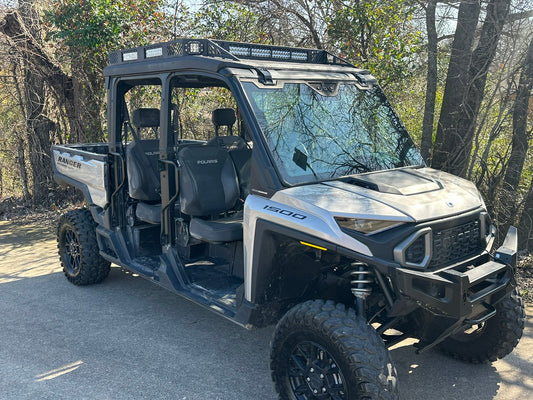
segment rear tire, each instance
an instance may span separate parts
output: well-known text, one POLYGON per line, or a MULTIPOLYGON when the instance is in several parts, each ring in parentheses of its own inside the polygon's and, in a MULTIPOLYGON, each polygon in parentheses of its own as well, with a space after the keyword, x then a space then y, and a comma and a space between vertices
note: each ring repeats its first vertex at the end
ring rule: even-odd
POLYGON ((364 319, 357 317, 354 311, 331 301, 314 300, 300 304, 288 311, 278 324, 273 338, 270 365, 275 385, 281 400, 302 400, 319 399, 354 400, 369 399, 390 400, 399 398, 396 369, 382 340, 375 331, 364 319))
POLYGON ((103 281, 108 275, 110 271, 110 263, 99 254, 99 250, 96 238, 95 223, 89 210, 85 209, 77 209, 69 212, 61 216, 58 226, 57 237, 60 260, 65 275, 70 282, 76 285, 87 285, 97 283, 103 281))
POLYGON ((495 305, 496 313, 492 318, 465 331, 455 334, 447 339, 439 345, 439 349, 447 355, 471 363, 477 363, 492 362, 502 358, 511 353, 518 343, 521 337, 524 328, 525 314, 523 301, 516 289, 513 293, 495 305))

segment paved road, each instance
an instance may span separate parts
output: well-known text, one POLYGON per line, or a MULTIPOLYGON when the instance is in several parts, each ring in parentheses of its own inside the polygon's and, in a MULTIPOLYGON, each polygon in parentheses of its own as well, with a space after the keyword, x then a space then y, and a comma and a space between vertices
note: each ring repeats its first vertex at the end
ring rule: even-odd
MULTIPOLYGON (((102 284, 82 288, 71 285, 62 275, 57 259, 53 229, 31 226, 14 227, 6 222, 0 223, 0 399, 92 399, 265 400, 274 400, 276 396, 270 379, 268 366, 269 346, 272 328, 248 331, 208 311, 118 268, 113 268, 108 279, 102 284)), ((513 354, 491 365, 470 365, 449 359, 432 350, 417 356, 408 342, 403 342, 391 351, 401 378, 401 391, 405 400, 421 399, 518 400, 533 398, 533 307, 527 307, 528 319, 524 337, 513 354)))

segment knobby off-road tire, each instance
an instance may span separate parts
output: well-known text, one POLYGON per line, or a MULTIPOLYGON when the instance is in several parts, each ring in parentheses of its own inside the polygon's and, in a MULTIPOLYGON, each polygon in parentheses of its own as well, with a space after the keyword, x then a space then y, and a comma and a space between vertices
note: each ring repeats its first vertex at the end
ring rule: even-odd
POLYGON ((483 323, 474 326, 470 329, 454 335, 447 339, 439 345, 439 349, 445 354, 464 361, 472 363, 477 363, 492 362, 502 358, 511 353, 518 343, 521 337, 524 328, 525 314, 523 301, 516 289, 511 295, 505 298, 495 306, 496 310, 496 314, 491 318, 483 323))
POLYGON ((69 212, 61 216, 58 226, 57 237, 60 260, 65 275, 70 282, 76 285, 87 285, 97 283, 103 281, 108 275, 110 271, 110 263, 100 256, 96 237, 94 221, 89 210, 85 209, 77 209, 69 212))
POLYGON ((315 399, 324 400, 399 399, 397 373, 389 353, 382 340, 371 326, 363 319, 356 316, 355 311, 330 301, 315 300, 302 303, 289 310, 277 325, 272 342, 270 363, 272 376, 281 400, 306 400, 315 399))

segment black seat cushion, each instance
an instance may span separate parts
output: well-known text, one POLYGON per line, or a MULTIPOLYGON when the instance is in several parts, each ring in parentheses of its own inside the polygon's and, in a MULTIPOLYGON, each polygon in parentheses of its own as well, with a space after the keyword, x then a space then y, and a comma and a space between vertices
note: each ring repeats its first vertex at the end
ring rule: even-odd
POLYGON ((126 150, 126 161, 128 180, 129 197, 143 201, 160 201, 160 181, 158 168, 159 150, 159 140, 140 140, 134 141, 128 144, 126 150))
POLYGON ((194 238, 209 242, 230 242, 240 240, 243 238, 242 220, 242 213, 239 213, 232 216, 215 220, 206 220, 198 218, 192 218, 189 227, 190 235, 194 238))
POLYGON ((161 204, 150 204, 142 202, 139 202, 136 207, 136 213, 135 211, 136 216, 139 220, 153 224, 161 224, 161 204))
POLYGON ((178 160, 180 164, 179 182, 180 186, 179 190, 180 206, 182 212, 191 216, 214 216, 232 209, 235 205, 239 198, 239 189, 237 175, 233 163, 225 150, 217 146, 205 145, 190 145, 178 150, 178 160))
POLYGON ((227 150, 229 155, 233 162, 237 173, 241 195, 242 198, 245 198, 249 192, 249 185, 251 166, 251 162, 252 150, 245 141, 245 140, 238 136, 218 136, 209 140, 207 144, 217 145, 227 150))

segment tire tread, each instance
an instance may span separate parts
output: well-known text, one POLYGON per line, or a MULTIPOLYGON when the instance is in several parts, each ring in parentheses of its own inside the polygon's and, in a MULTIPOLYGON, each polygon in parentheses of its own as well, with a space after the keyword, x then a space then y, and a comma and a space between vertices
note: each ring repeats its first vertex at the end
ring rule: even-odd
POLYGON ((343 359, 347 361, 349 372, 355 378, 356 386, 356 396, 352 398, 360 399, 393 400, 398 398, 397 373, 389 353, 382 341, 373 328, 367 324, 365 320, 356 316, 354 311, 341 304, 337 304, 332 301, 312 300, 300 304, 292 308, 279 322, 272 341, 271 362, 271 371, 274 382, 281 399, 286 400, 290 399, 280 369, 282 348, 288 337, 298 331, 313 332, 326 339, 342 352, 343 359))
POLYGON ((95 231, 96 225, 89 210, 87 209, 77 209, 68 212, 61 216, 58 225, 57 233, 58 249, 62 268, 67 279, 72 283, 80 286, 93 284, 101 282, 107 277, 110 271, 110 262, 104 259, 100 254, 95 231), (79 273, 73 276, 69 273, 63 258, 63 235, 66 229, 70 229, 76 233, 80 245, 81 255, 81 264, 79 273))

